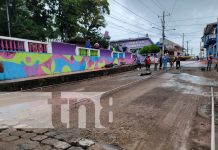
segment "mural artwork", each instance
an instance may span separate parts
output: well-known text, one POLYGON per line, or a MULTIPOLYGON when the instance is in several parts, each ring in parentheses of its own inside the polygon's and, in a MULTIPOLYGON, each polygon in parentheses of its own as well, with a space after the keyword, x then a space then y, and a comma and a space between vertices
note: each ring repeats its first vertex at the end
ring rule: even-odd
POLYGON ((92 57, 74 56, 70 55, 48 54, 36 53, 16 52, 0 52, 0 63, 2 63, 3 69, 2 67, 3 72, 0 72, 0 80, 8 80, 21 78, 25 78, 35 76, 40 76, 56 74, 66 73, 78 71, 90 70, 94 70, 103 68, 106 64, 108 64, 112 63, 117 64, 121 62, 125 62, 127 64, 131 64, 133 60, 129 57, 116 59, 111 57, 92 57))

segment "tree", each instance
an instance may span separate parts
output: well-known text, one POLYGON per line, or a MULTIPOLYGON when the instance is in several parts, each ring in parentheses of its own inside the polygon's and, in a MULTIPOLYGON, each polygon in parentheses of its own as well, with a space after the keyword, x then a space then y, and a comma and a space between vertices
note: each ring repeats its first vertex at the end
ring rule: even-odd
POLYGON ((8 31, 7 22, 6 9, 6 5, 5 1, 1 0, 3 1, 0 1, 0 19, 1 17, 0 26, 0 35, 7 36, 8 36, 8 31))
POLYGON ((79 33, 81 33, 82 37, 85 38, 95 37, 99 32, 101 27, 105 27, 105 21, 104 14, 108 14, 110 13, 109 8, 109 4, 107 0, 79 0, 79 16, 80 16, 78 20, 79 29, 79 33))
POLYGON ((55 0, 57 1, 56 4, 57 10, 54 10, 55 26, 58 30, 60 36, 62 40, 63 41, 67 41, 71 40, 71 39, 76 37, 77 33, 79 30, 78 22, 79 10, 79 0, 55 0))
MULTIPOLYGON (((9 7, 11 31, 13 37, 25 38, 29 39, 45 41, 48 39, 52 39, 61 38, 64 42, 73 40, 74 39, 81 39, 85 41, 86 38, 90 38, 92 42, 93 41, 97 41, 106 47, 110 40, 104 38, 100 33, 101 27, 105 27, 105 21, 104 14, 109 14, 109 3, 105 0, 25 0, 9 0, 9 7)), ((2 1, 0 1, 0 15, 1 19, 0 26, 0 35, 8 36, 6 9, 6 5, 5 0, 2 1)))
MULTIPOLYGON (((35 40, 45 41, 47 37, 48 38, 55 38, 58 36, 53 36, 54 31, 52 27, 52 17, 49 13, 48 9, 46 9, 46 3, 44 3, 44 0, 10 0, 9 3, 9 11, 11 30, 11 34, 13 37, 24 38, 35 40)), ((0 34, 6 36, 8 36, 7 18, 6 11, 6 4, 1 1, 0 6, 0 16, 2 20, 0 23, 0 34)))
POLYGON ((93 35, 91 43, 93 46, 95 43, 99 43, 101 49, 102 48, 107 49, 109 47, 109 43, 110 37, 106 38, 100 33, 95 33, 95 35, 93 35))
POLYGON ((151 46, 150 44, 151 53, 156 53, 160 52, 160 50, 158 46, 154 44, 152 44, 151 46))
POLYGON ((157 53, 160 52, 160 51, 159 47, 154 44, 151 44, 153 45, 145 46, 141 49, 140 49, 139 53, 142 55, 153 53, 157 53))

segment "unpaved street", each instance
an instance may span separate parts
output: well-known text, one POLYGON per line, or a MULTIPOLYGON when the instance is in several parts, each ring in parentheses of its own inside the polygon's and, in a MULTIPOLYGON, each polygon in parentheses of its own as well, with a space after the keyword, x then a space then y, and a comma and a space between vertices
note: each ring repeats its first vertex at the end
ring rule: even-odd
MULTIPOLYGON (((87 112, 87 128, 71 130, 63 129, 40 129, 44 132, 38 132, 32 129, 19 129, 19 131, 3 130, 0 136, 1 140, 1 145, 14 145, 10 148, 22 149, 23 142, 28 139, 33 146, 31 147, 37 149, 43 146, 47 146, 47 149, 61 148, 66 149, 73 147, 96 150, 104 149, 108 150, 113 149, 115 150, 120 148, 130 150, 175 150, 198 149, 210 149, 210 118, 202 117, 197 111, 203 106, 208 105, 210 98, 204 96, 204 92, 210 92, 210 85, 218 80, 218 78, 210 73, 202 72, 198 67, 203 64, 193 62, 189 62, 184 64, 182 70, 171 70, 167 72, 158 72, 151 76, 137 76, 141 71, 136 71, 115 75, 111 77, 98 78, 90 80, 75 83, 49 87, 33 90, 30 92, 51 92, 55 93, 60 92, 104 92, 103 97, 101 99, 101 105, 104 106, 104 111, 100 116, 101 124, 106 127, 102 129, 95 128, 94 110, 92 104, 84 102, 87 112), (27 138, 22 142, 16 142, 24 138, 16 132, 30 133, 45 137, 40 140, 33 140, 34 136, 27 138), (65 142, 69 145, 64 147, 59 147, 52 142, 45 142, 49 138, 65 142), (96 143, 91 146, 82 146, 79 142, 80 138, 92 140, 96 143), (109 117, 108 112, 113 112, 113 123, 108 122, 109 117), (107 108, 110 98, 113 98, 113 105, 107 108), (9 136, 15 136, 14 140, 4 140, 9 136), (65 138, 57 138, 58 135, 65 135, 65 138), (49 134, 51 131, 53 135, 49 134)), ((51 106, 43 100, 38 99, 30 100, 32 95, 21 97, 20 101, 16 101, 16 95, 3 93, 7 95, 1 95, 0 106, 1 122, 1 126, 6 126, 8 122, 13 126, 26 125, 31 128, 30 123, 40 121, 45 123, 38 124, 47 126, 45 118, 52 115, 47 111, 51 106), (16 114, 7 114, 8 110, 12 108, 16 110, 16 114), (34 117, 28 118, 31 116, 46 116, 43 119, 39 117, 36 120, 34 117), (6 119, 11 117, 14 116, 14 121, 6 119), (22 121, 19 120, 21 115, 23 116, 22 121)), ((62 114, 77 111, 73 109, 78 106, 76 105, 67 109, 62 109, 62 114)), ((66 121, 69 116, 62 115, 62 122, 66 121)), ((78 122, 78 118, 73 120, 78 122)))

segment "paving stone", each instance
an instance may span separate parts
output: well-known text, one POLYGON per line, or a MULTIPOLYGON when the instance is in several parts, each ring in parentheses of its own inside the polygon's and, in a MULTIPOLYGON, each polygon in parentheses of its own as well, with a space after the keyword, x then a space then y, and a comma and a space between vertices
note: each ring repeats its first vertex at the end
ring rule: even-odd
POLYGON ((55 149, 56 148, 63 149, 69 148, 71 145, 65 142, 59 141, 58 142, 54 144, 55 149))
POLYGON ((34 141, 41 141, 49 137, 45 136, 46 135, 40 135, 32 138, 30 138, 34 141))
POLYGON ((91 140, 87 139, 82 139, 78 142, 79 146, 84 147, 89 147, 95 144, 95 142, 91 140))
POLYGON ((10 135, 15 136, 21 136, 25 134, 27 132, 21 131, 14 131, 10 133, 10 135))
POLYGON ((47 145, 44 145, 37 147, 32 150, 53 150, 53 148, 51 146, 47 145))
POLYGON ((57 133, 55 132, 48 132, 43 135, 45 135, 51 137, 53 137, 57 135, 57 133))
POLYGON ((13 144, 9 144, 8 142, 0 142, 0 150, 23 150, 21 149, 17 146, 13 144))
POLYGON ((19 145, 23 143, 26 143, 24 142, 28 139, 21 139, 23 138, 19 139, 13 142, 15 145, 19 145))
POLYGON ((60 141, 56 139, 49 138, 44 140, 40 143, 50 145, 56 147, 54 148, 65 149, 71 146, 71 145, 65 142, 60 141))
POLYGON ((66 142, 70 143, 72 145, 76 146, 81 139, 82 138, 74 137, 69 140, 66 140, 66 142))
POLYGON ((4 141, 9 142, 14 141, 20 138, 17 136, 9 136, 1 139, 4 141))
POLYGON ((49 131, 46 129, 34 129, 33 132, 39 134, 43 134, 49 131))
POLYGON ((68 150, 84 150, 84 149, 80 147, 75 147, 73 146, 67 149, 68 150))
POLYGON ((40 143, 36 141, 25 140, 24 142, 18 145, 21 149, 26 150, 30 150, 40 146, 40 143))
POLYGON ((27 139, 33 138, 34 137, 38 135, 35 133, 26 133, 24 134, 20 137, 27 139))
POLYGON ((9 129, 4 130, 0 133, 10 133, 16 131, 17 131, 17 130, 13 128, 9 128, 9 129))
POLYGON ((9 136, 9 133, 0 133, 0 139, 4 138, 9 136))
POLYGON ((61 140, 67 141, 71 139, 72 139, 72 134, 59 134, 61 135, 56 135, 54 138, 61 140))
POLYGON ((25 129, 21 129, 24 131, 30 133, 32 133, 34 129, 30 128, 23 128, 25 129))
POLYGON ((59 141, 56 139, 49 138, 44 140, 40 143, 49 145, 53 146, 54 144, 55 143, 59 141))

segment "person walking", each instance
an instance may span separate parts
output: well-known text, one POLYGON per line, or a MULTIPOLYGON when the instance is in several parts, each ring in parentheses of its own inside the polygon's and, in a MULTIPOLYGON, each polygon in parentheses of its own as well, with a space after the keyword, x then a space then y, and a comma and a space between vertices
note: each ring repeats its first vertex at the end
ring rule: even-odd
POLYGON ((174 67, 174 63, 175 59, 174 56, 171 56, 170 59, 170 68, 173 69, 174 67))
POLYGON ((157 71, 158 63, 159 60, 155 54, 154 63, 155 67, 154 65, 154 71, 157 71))
POLYGON ((168 57, 165 55, 167 54, 165 54, 162 60, 163 62, 163 70, 167 71, 167 69, 168 57))
POLYGON ((146 70, 150 71, 151 60, 149 54, 146 59, 146 70))
POLYGON ((141 61, 139 57, 137 57, 137 64, 138 70, 141 70, 141 61))
POLYGON ((180 69, 181 68, 180 65, 180 61, 181 61, 179 56, 177 56, 175 60, 176 62, 176 69, 180 69))
POLYGON ((212 60, 213 60, 212 56, 209 56, 208 59, 207 71, 211 71, 212 64, 212 60))
POLYGON ((159 69, 161 70, 162 69, 163 59, 162 55, 161 53, 159 60, 159 69))

